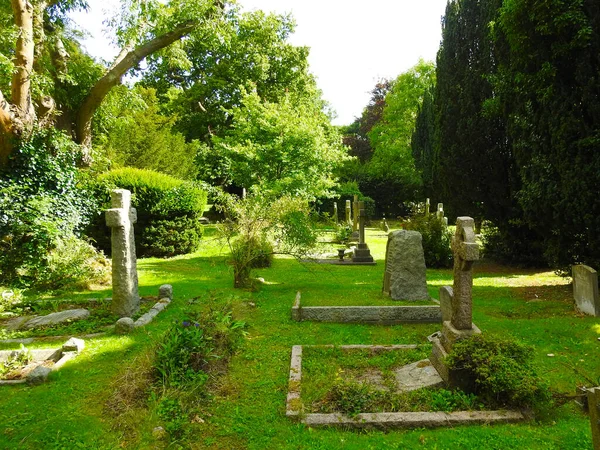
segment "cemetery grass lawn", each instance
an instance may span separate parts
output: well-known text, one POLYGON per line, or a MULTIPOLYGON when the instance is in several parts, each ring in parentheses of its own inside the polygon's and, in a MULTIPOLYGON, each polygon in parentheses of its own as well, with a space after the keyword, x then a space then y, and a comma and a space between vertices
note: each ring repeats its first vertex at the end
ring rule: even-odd
MULTIPOLYGON (((172 283, 175 299, 150 325, 127 336, 108 335, 86 340, 86 347, 81 355, 50 376, 49 383, 39 386, 1 386, 0 402, 0 448, 38 449, 191 448, 238 449, 380 449, 384 448, 473 449, 534 448, 553 449, 591 449, 590 420, 571 403, 554 409, 547 417, 521 424, 393 431, 388 432, 311 429, 284 417, 292 345, 401 344, 427 344, 426 336, 441 328, 439 324, 388 326, 292 322, 290 312, 296 292, 314 292, 314 299, 345 290, 350 301, 361 294, 361 287, 376 293, 381 289, 385 237, 381 231, 369 230, 367 240, 378 265, 361 272, 358 266, 332 273, 323 265, 302 265, 290 258, 276 258, 272 268, 255 270, 266 282, 257 293, 232 289, 233 273, 226 261, 224 248, 207 233, 203 249, 196 254, 168 259, 139 260, 140 296, 156 295, 159 284, 172 283), (160 441, 151 435, 154 427, 167 425, 159 415, 156 397, 146 396, 136 403, 123 396, 123 414, 117 414, 114 406, 116 386, 130 383, 150 362, 151 351, 172 323, 183 319, 189 311, 231 303, 236 318, 246 322, 248 334, 239 352, 231 359, 228 372, 212 382, 209 400, 198 395, 183 435, 176 442, 160 441)), ((598 355, 600 328, 599 320, 574 313, 568 281, 545 271, 527 271, 482 264, 475 267, 474 296, 474 321, 483 332, 512 336, 534 347, 531 356, 538 365, 542 376, 558 391, 573 394, 577 385, 599 384, 600 362, 598 355)), ((452 283, 452 270, 428 270, 429 294, 438 299, 438 287, 452 283)), ((109 290, 76 294, 89 297, 109 297, 109 290)), ((323 374, 331 374, 332 366, 323 362, 323 374)))

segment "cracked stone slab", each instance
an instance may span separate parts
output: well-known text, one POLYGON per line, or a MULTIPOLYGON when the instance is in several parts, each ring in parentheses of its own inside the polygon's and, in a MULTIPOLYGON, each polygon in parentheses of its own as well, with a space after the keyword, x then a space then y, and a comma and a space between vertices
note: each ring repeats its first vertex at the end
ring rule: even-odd
POLYGON ((427 387, 442 387, 445 383, 435 368, 428 359, 426 359, 403 366, 395 370, 395 376, 397 385, 399 391, 411 391, 427 387))
POLYGON ((48 315, 36 317, 26 322, 24 326, 25 329, 31 329, 39 327, 58 324, 70 321, 75 321, 85 319, 89 317, 90 313, 87 309, 74 309, 72 310, 67 310, 49 314, 48 315))

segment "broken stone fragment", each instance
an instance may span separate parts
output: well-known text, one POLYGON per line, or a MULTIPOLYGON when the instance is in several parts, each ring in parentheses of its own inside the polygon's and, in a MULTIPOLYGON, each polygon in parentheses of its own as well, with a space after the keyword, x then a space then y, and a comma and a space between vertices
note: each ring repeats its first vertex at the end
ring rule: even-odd
POLYGON ((41 365, 39 365, 28 374, 26 379, 28 384, 35 385, 44 383, 48 377, 52 370, 48 367, 41 365))
POLYGON ((135 328, 133 319, 132 319, 128 317, 123 317, 118 320, 115 325, 115 333, 118 334, 125 335, 123 334, 128 334, 135 328))
POLYGON ((72 337, 64 344, 63 343, 62 350, 64 352, 75 352, 79 353, 80 352, 84 349, 85 345, 85 344, 84 340, 72 337))

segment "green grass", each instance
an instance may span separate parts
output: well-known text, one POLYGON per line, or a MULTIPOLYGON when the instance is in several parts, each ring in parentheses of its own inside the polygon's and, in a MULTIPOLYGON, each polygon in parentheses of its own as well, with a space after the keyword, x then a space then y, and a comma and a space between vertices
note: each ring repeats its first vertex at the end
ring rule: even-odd
MULTIPOLYGON (((191 432, 168 448, 263 449, 397 449, 411 447, 433 449, 502 449, 506 448, 591 449, 590 420, 570 403, 557 409, 549 419, 513 425, 473 426, 431 430, 371 431, 366 432, 311 429, 285 418, 285 409, 291 349, 292 345, 351 344, 427 344, 426 336, 439 329, 437 324, 388 326, 295 322, 289 316, 296 291, 301 291, 303 297, 325 298, 343 292, 349 302, 363 296, 363 289, 378 294, 383 277, 384 233, 371 229, 367 240, 378 265, 329 271, 321 266, 308 267, 288 258, 277 258, 272 268, 255 271, 267 281, 258 292, 234 290, 232 270, 218 241, 206 239, 202 250, 196 254, 168 259, 145 259, 138 262, 141 296, 154 296, 162 283, 173 284, 175 298, 172 304, 149 325, 128 336, 109 335, 87 340, 83 354, 49 377, 51 382, 38 387, 4 386, 0 399, 0 448, 61 449, 167 448, 169 442, 157 441, 152 435, 153 427, 164 425, 158 415, 156 401, 148 400, 145 407, 137 406, 131 415, 117 417, 106 408, 107 401, 114 395, 116 385, 126 383, 130 368, 140 365, 171 323, 192 309, 231 303, 236 318, 247 322, 249 333, 241 350, 231 361, 227 373, 215 381, 212 399, 199 401, 193 418, 189 416, 191 432)), ((474 321, 482 331, 510 335, 534 347, 531 357, 541 367, 540 371, 556 390, 573 394, 578 383, 588 385, 600 375, 600 361, 597 357, 600 333, 598 318, 580 316, 574 312, 569 288, 548 271, 524 271, 481 264, 475 267, 474 321)), ((437 298, 438 287, 452 282, 451 270, 428 270, 427 276, 431 295, 437 298)), ((107 290, 76 294, 82 298, 111 296, 107 290)), ((327 365, 323 366, 324 373, 332 369, 327 365)))

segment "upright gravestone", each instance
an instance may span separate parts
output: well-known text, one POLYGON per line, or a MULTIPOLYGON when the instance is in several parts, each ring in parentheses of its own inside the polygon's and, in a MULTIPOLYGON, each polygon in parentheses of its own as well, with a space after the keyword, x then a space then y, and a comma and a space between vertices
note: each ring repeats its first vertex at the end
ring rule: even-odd
POLYGON ((443 203, 438 203, 437 208, 436 216, 440 221, 443 220, 444 216, 444 214, 443 203))
POLYGON ((370 253, 370 249, 366 243, 365 236, 365 226, 366 214, 364 206, 364 202, 360 201, 362 202, 358 202, 359 212, 359 242, 357 247, 354 252, 352 259, 353 262, 374 262, 373 258, 370 253))
POLYGON ((358 196, 354 194, 354 198, 352 206, 353 208, 353 232, 357 232, 359 228, 359 211, 358 196))
POLYGON ((351 213, 351 202, 350 200, 346 200, 345 211, 345 215, 346 223, 350 225, 352 224, 351 213))
POLYGON ((426 268, 421 235, 418 231, 404 230, 397 230, 389 233, 386 249, 386 255, 383 285, 383 293, 395 300, 402 300, 417 301, 430 299, 427 289, 426 276, 426 268))
POLYGON ((595 387, 588 390, 587 396, 589 409, 589 415, 591 424, 592 438, 593 449, 597 450, 600 449, 600 387, 595 387))
POLYGON ((127 190, 112 190, 111 195, 111 203, 112 209, 106 210, 106 223, 111 229, 112 271, 112 283, 113 291, 111 307, 112 312, 122 317, 130 317, 138 311, 140 302, 138 291, 138 281, 133 224, 137 221, 136 209, 131 207, 131 193, 127 190))
POLYGON ((338 223, 338 207, 337 202, 335 202, 333 203, 334 209, 334 214, 333 212, 335 224, 337 225, 338 223))
POLYGON ((572 265, 573 293, 577 309, 583 313, 597 317, 600 316, 600 302, 598 284, 598 276, 597 271, 586 265, 572 265))
POLYGON ((469 384, 473 380, 462 380, 458 372, 450 371, 444 363, 444 359, 451 350, 455 342, 481 332, 472 322, 472 265, 479 257, 478 245, 475 240, 474 221, 471 217, 457 217, 456 232, 452 240, 452 247, 454 258, 454 279, 453 288, 445 287, 440 288, 440 301, 443 314, 443 324, 440 338, 432 338, 433 345, 430 360, 445 381, 453 385, 469 384))
POLYGON ((425 204, 425 215, 429 215, 430 213, 430 200, 431 199, 427 198, 425 204))

